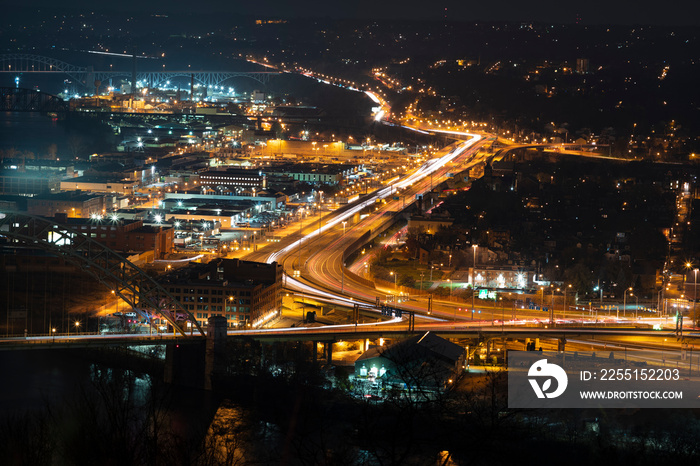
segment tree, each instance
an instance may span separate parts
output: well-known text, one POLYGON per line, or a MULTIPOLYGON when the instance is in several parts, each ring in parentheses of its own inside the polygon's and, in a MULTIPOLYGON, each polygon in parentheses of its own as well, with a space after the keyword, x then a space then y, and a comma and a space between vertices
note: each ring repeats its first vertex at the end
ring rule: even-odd
POLYGON ((284 130, 280 122, 278 121, 274 121, 272 125, 271 130, 275 135, 275 136, 278 140, 282 138, 284 134, 284 130))
POLYGON ((372 266, 385 264, 390 259, 392 254, 390 249, 386 247, 381 247, 375 255, 372 261, 372 266))
POLYGON ((409 275, 400 275, 397 281, 400 286, 413 287, 415 287, 415 278, 409 275))
POLYGON ((588 293, 590 291, 594 276, 591 270, 583 261, 579 261, 572 267, 566 269, 564 273, 564 281, 570 284, 572 284, 577 293, 584 294, 588 293))
POLYGON ((68 147, 72 156, 75 158, 79 156, 83 151, 85 147, 85 142, 84 138, 76 135, 72 135, 68 141, 68 147))
POLYGON ((243 115, 245 112, 239 104, 233 102, 229 102, 227 105, 227 110, 230 114, 237 115, 243 115))
POLYGON ((57 158, 57 145, 54 143, 52 143, 48 146, 47 151, 47 158, 51 160, 56 160, 57 158))
POLYGON ((630 249, 632 254, 633 260, 646 260, 659 261, 664 259, 668 250, 668 242, 666 238, 661 232, 649 225, 645 225, 636 229, 631 233, 629 241, 630 249))
POLYGON ((434 236, 435 241, 442 246, 448 247, 452 248, 457 241, 459 234, 459 229, 452 226, 441 225, 438 228, 434 236))
POLYGON ((415 227, 410 227, 407 232, 405 244, 407 251, 408 257, 413 258, 417 257, 419 248, 422 246, 420 240, 420 230, 415 227))

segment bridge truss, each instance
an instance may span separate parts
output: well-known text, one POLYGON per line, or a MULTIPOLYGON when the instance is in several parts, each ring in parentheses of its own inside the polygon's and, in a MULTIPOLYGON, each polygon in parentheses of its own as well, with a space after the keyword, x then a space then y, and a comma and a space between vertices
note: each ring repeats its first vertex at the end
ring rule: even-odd
POLYGON ((72 65, 65 62, 48 57, 28 54, 4 54, 0 56, 0 72, 5 73, 63 73, 70 76, 77 81, 81 81, 80 77, 88 71, 88 68, 72 65))
POLYGON ((29 89, 5 87, 0 87, 0 111, 25 111, 48 112, 68 111, 68 104, 63 100, 53 95, 29 89))
POLYGON ((6 237, 12 242, 16 242, 42 249, 80 267, 85 272, 93 276, 142 315, 150 319, 145 313, 160 315, 172 325, 182 336, 186 335, 184 324, 188 319, 202 336, 204 332, 192 314, 187 310, 163 287, 144 271, 112 250, 81 232, 46 218, 11 212, 0 213, 0 237, 6 237))
MULTIPOLYGON (((104 86, 111 79, 122 77, 130 81, 132 77, 131 71, 103 71, 95 70, 91 67, 81 67, 48 57, 28 54, 2 54, 0 58, 0 73, 61 73, 67 75, 88 88, 93 88, 94 80, 100 80, 104 86)), ((272 71, 235 72, 217 71, 187 71, 137 71, 135 80, 144 83, 144 87, 156 87, 177 78, 187 78, 207 87, 223 86, 229 79, 243 77, 253 79, 266 86, 270 77, 281 73, 272 71)))
MULTIPOLYGON (((280 73, 270 72, 226 72, 204 71, 191 72, 185 71, 165 71, 161 72, 136 72, 136 81, 143 83, 145 87, 158 87, 177 78, 182 78, 191 79, 198 83, 207 87, 221 86, 230 79, 240 77, 244 77, 253 79, 266 86, 271 76, 280 73)), ((100 80, 103 84, 109 80, 118 77, 131 79, 131 74, 127 72, 115 72, 93 71, 94 78, 100 80)))

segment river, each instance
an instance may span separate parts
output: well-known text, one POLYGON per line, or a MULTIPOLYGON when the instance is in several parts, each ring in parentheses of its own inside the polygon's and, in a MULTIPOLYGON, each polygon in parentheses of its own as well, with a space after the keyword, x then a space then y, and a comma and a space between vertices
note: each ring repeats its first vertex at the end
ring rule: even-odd
POLYGON ((14 149, 21 152, 30 152, 38 158, 42 158, 49 154, 51 145, 56 144, 56 153, 59 158, 73 158, 78 155, 82 159, 86 159, 87 155, 95 152, 110 149, 110 140, 107 127, 101 131, 94 128, 99 125, 95 122, 73 117, 67 120, 62 120, 35 112, 0 112, 0 151, 6 154, 9 150, 14 149))

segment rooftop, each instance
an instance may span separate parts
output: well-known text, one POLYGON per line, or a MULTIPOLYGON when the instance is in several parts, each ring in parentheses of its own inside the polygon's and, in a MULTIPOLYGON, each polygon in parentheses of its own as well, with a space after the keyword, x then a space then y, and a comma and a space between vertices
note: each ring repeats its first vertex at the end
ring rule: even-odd
POLYGON ((90 175, 71 178, 65 179, 61 181, 65 182, 86 183, 104 183, 127 184, 137 184, 138 182, 133 180, 118 178, 111 176, 107 174, 103 176, 97 175, 90 175))
POLYGON ((33 200, 41 200, 64 201, 86 201, 97 198, 101 198, 103 196, 100 194, 96 194, 78 190, 76 191, 67 191, 56 193, 44 193, 36 195, 31 198, 33 200))

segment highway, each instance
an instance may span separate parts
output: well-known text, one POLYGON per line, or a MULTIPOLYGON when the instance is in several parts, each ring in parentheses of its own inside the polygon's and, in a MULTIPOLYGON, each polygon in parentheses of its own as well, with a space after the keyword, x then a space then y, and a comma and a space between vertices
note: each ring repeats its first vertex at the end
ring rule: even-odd
MULTIPOLYGON (((348 306, 362 302, 364 310, 373 308, 378 297, 383 304, 394 293, 393 289, 378 289, 367 281, 350 278, 357 275, 342 274, 343 261, 351 246, 367 231, 375 232, 394 221, 394 215, 412 202, 416 195, 424 193, 442 181, 448 172, 468 169, 485 161, 477 155, 478 149, 491 139, 484 136, 458 131, 429 129, 433 132, 440 132, 463 139, 444 148, 437 157, 427 162, 415 172, 360 199, 346 208, 309 221, 298 233, 294 233, 277 244, 278 250, 270 253, 270 248, 266 247, 247 255, 245 259, 268 262, 277 261, 282 264, 286 273, 286 289, 307 296, 348 306), (373 205, 376 210, 368 213, 373 205)), ((537 324, 543 322, 548 318, 542 312, 528 309, 501 309, 496 306, 479 309, 478 321, 471 321, 471 306, 434 299, 431 316, 427 315, 428 306, 427 298, 413 296, 410 301, 390 305, 416 313, 419 323, 440 320, 460 322, 464 325, 479 325, 515 315, 521 319, 534 319, 537 324)), ((585 313, 567 312, 568 316, 583 325, 586 320, 585 313)), ((405 127, 419 132, 424 129, 405 127)))
MULTIPOLYGON (((294 234, 276 245, 280 248, 271 254, 267 248, 247 255, 245 259, 270 262, 277 261, 283 265, 287 275, 286 288, 296 292, 319 296, 349 305, 359 302, 374 305, 377 297, 384 299, 388 293, 350 278, 342 273, 343 261, 347 249, 368 231, 377 231, 394 222, 394 215, 415 199, 416 195, 423 194, 442 181, 448 172, 468 168, 480 162, 475 155, 484 142, 483 136, 460 132, 460 136, 467 139, 452 144, 443 149, 438 155, 410 174, 360 199, 345 209, 330 213, 302 229, 301 234, 294 234)), ((455 305, 439 305, 435 306, 435 316, 452 319, 455 305)), ((401 308, 425 314, 428 304, 420 301, 416 303, 402 303, 401 308)))
MULTIPOLYGON (((693 347, 687 345, 700 341, 700 332, 686 333, 682 342, 673 332, 648 329, 636 329, 613 327, 562 327, 548 328, 540 326, 490 325, 483 322, 466 324, 460 323, 435 322, 416 325, 415 333, 432 332, 450 338, 472 339, 477 338, 487 339, 508 337, 512 339, 539 338, 555 342, 543 344, 545 350, 561 339, 566 341, 567 349, 594 351, 647 351, 675 351, 693 347)), ((228 331, 229 338, 243 338, 264 341, 318 341, 357 340, 387 338, 401 338, 406 335, 407 323, 401 319, 395 318, 383 322, 314 327, 276 328, 228 331)), ((23 337, 0 337, 0 350, 27 349, 44 349, 48 347, 70 347, 74 348, 129 345, 158 345, 202 340, 201 335, 185 336, 166 334, 151 335, 143 333, 121 334, 83 334, 54 336, 46 335, 23 337)))

